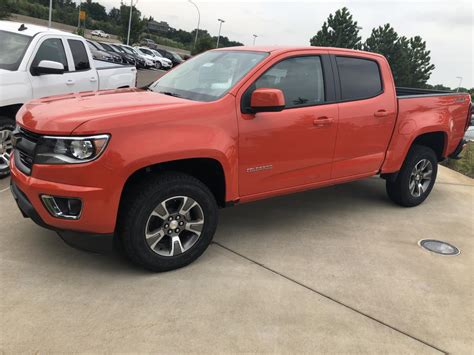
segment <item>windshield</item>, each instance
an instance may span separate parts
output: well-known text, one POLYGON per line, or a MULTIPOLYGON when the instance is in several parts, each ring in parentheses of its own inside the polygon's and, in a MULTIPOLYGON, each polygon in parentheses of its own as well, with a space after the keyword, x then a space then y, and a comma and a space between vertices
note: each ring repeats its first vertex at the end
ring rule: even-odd
POLYGON ((268 53, 262 52, 240 51, 230 51, 212 51, 206 52, 189 60, 178 66, 172 71, 158 80, 148 88, 153 91, 192 100, 208 102, 216 100, 223 96, 245 75, 268 55, 268 53))
POLYGON ((183 60, 179 55, 175 53, 171 53, 174 58, 175 59, 179 61, 183 61, 183 60))
POLYGON ((140 51, 148 55, 153 56, 154 56, 153 52, 150 52, 152 51, 144 48, 139 48, 140 51))
POLYGON ((123 51, 124 50, 127 54, 133 54, 131 55, 135 54, 127 47, 123 47, 125 46, 121 47, 123 51))
POLYGON ((12 32, 0 31, 0 69, 3 69, 13 71, 17 70, 21 62, 31 40, 31 37, 25 35, 13 33, 12 32))

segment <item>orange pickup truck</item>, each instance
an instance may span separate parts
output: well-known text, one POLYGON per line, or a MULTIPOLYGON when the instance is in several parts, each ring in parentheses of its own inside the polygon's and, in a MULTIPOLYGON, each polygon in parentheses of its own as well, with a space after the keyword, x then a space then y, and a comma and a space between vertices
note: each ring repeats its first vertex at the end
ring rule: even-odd
POLYGON ((182 64, 145 88, 80 93, 29 101, 17 114, 17 127, 13 137, 15 148, 11 161, 11 190, 23 214, 42 226, 56 231, 68 243, 87 249, 104 249, 113 242, 121 247, 131 260, 153 271, 171 270, 188 264, 200 256, 210 244, 217 227, 218 208, 269 197, 351 181, 377 175, 385 179, 388 195, 397 204, 408 207, 419 205, 427 198, 435 183, 438 162, 449 156, 456 157, 463 148, 463 136, 470 122, 471 100, 467 94, 403 88, 395 88, 389 65, 384 57, 378 54, 333 48, 289 48, 240 47, 208 51, 182 64))

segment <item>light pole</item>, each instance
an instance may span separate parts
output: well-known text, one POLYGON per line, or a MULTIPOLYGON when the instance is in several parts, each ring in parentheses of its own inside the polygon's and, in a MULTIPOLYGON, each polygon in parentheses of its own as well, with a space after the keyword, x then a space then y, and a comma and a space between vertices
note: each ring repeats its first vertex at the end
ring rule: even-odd
POLYGON ((458 79, 459 79, 459 84, 456 90, 456 92, 459 92, 459 90, 461 86, 463 79, 463 77, 459 76, 455 77, 458 79))
POLYGON ((253 38, 254 36, 253 40, 253 44, 255 47, 256 38, 259 36, 255 34, 253 34, 253 38))
POLYGON ((197 43, 198 38, 198 34, 200 25, 200 12, 198 7, 196 3, 195 4, 192 0, 188 0, 188 2, 195 6, 196 9, 198 13, 198 21, 196 31, 195 39, 194 43, 193 48, 194 49, 197 43))
POLYGON ((138 0, 136 0, 135 5, 133 5, 133 0, 131 0, 130 3, 130 8, 129 23, 128 28, 127 41, 127 45, 129 45, 130 35, 131 30, 131 26, 132 16, 133 6, 136 6, 138 2, 138 0))
POLYGON ((51 28, 52 14, 52 0, 50 0, 49 7, 49 15, 48 24, 48 28, 51 28))
POLYGON ((216 48, 220 47, 219 46, 219 42, 221 31, 222 23, 226 22, 222 19, 218 19, 219 23, 220 21, 219 28, 219 32, 218 34, 216 48))

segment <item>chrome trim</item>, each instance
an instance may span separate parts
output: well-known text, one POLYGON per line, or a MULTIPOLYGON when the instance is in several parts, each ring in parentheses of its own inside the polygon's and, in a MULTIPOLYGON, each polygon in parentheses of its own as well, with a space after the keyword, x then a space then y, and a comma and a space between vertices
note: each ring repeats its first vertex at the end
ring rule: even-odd
POLYGON ((62 198, 69 199, 73 199, 81 201, 81 209, 78 215, 76 216, 64 214, 56 203, 55 196, 47 195, 40 195, 41 199, 45 207, 52 216, 57 218, 64 219, 73 220, 77 220, 81 218, 83 208, 83 204, 81 199, 73 197, 60 197, 62 198))

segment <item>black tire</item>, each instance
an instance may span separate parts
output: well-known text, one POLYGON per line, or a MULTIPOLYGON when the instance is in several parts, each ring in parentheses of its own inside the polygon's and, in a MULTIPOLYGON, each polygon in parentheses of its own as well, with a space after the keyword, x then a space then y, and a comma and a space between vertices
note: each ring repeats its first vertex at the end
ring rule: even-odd
MULTIPOLYGON (((8 117, 2 116, 0 116, 0 132, 7 130, 12 132, 15 128, 15 120, 12 119, 8 117)), ((7 167, 6 162, 5 162, 3 157, 6 156, 2 154, 4 151, 4 146, 0 147, 0 155, 2 155, 0 158, 0 179, 4 178, 10 175, 10 170, 8 165, 7 167)), ((2 145, 3 144, 1 136, 0 137, 0 145, 2 145)), ((8 152, 9 151, 11 153, 9 148, 8 152)))
POLYGON ((429 147, 418 145, 413 145, 409 151, 401 169, 393 182, 389 178, 386 182, 386 190, 391 200, 397 204, 406 207, 413 207, 422 203, 429 195, 434 185, 437 176, 438 160, 434 151, 429 147), (432 171, 430 175, 431 179, 424 190, 417 196, 413 195, 410 189, 410 182, 416 183, 411 179, 415 166, 425 159, 431 163, 432 171))
POLYGON ((156 69, 160 70, 162 67, 161 62, 157 61, 156 61, 155 65, 156 69))
POLYGON ((155 272, 162 272, 177 269, 185 266, 197 259, 207 248, 211 242, 217 227, 218 215, 218 208, 215 198, 208 188, 200 181, 191 176, 180 173, 169 172, 143 179, 130 189, 122 201, 118 227, 118 235, 126 256, 133 262, 145 268, 155 272), (178 255, 170 256, 162 256, 153 251, 147 242, 145 234, 150 215, 160 203, 176 196, 188 196, 198 203, 203 213, 204 221, 201 233, 197 240, 189 249, 178 255))

